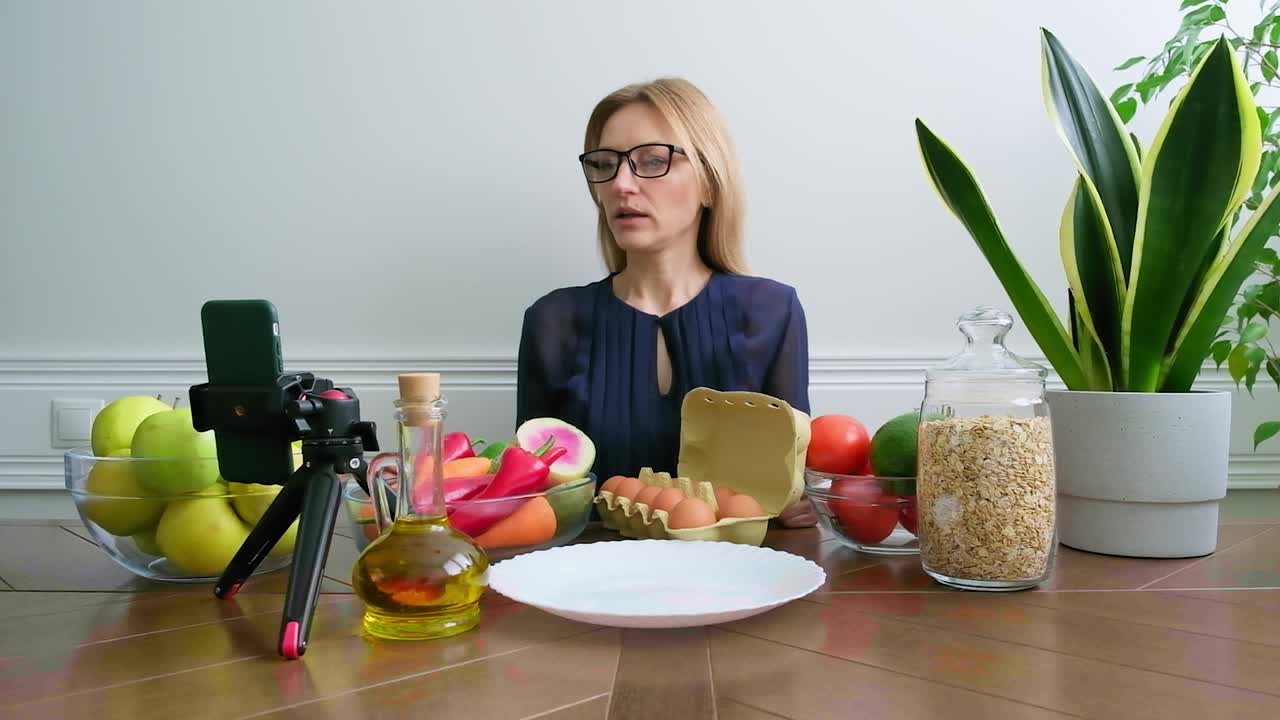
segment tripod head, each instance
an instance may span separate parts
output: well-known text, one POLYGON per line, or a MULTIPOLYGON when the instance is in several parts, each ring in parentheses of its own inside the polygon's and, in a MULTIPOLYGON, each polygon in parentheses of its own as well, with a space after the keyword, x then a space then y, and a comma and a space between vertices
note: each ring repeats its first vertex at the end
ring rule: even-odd
MULTIPOLYGON (((350 388, 336 388, 333 382, 308 372, 280 374, 270 387, 203 383, 189 388, 193 425, 197 431, 214 430, 218 452, 219 468, 224 479, 234 482, 284 485, 293 474, 290 444, 302 439, 304 459, 310 446, 355 446, 356 456, 379 449, 374 422, 361 420, 359 400, 350 388)), ((363 474, 356 474, 360 485, 366 484, 363 474)))

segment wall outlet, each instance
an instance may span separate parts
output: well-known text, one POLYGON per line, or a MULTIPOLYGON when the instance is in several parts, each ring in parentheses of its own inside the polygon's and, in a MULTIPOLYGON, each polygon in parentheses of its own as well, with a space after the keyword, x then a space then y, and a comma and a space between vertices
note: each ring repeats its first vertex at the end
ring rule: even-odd
POLYGON ((80 399, 53 399, 51 405, 51 448, 69 448, 89 445, 91 437, 92 424, 97 413, 104 408, 104 400, 96 398, 80 399))

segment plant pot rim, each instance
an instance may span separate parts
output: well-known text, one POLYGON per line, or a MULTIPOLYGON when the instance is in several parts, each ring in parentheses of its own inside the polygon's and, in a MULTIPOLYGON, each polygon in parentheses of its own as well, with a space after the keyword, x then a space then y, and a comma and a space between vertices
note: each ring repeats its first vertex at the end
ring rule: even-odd
POLYGON ((1224 389, 1193 390, 1172 392, 1108 391, 1075 390, 1047 388, 1045 394, 1066 394, 1082 396, 1126 396, 1149 397, 1205 396, 1214 395, 1232 395, 1231 391, 1224 389))

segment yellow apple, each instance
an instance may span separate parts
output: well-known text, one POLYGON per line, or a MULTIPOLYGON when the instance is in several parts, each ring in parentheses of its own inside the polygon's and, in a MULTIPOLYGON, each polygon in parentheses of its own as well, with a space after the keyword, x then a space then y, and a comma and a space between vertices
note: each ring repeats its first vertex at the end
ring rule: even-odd
POLYGON ((198 432, 194 429, 191 408, 179 408, 153 414, 142 420, 132 438, 132 457, 150 459, 141 465, 140 482, 156 496, 169 496, 187 493, 208 487, 218 479, 219 473, 215 435, 213 431, 198 432))
POLYGON ((140 551, 150 555, 161 556, 163 553, 158 544, 156 538, 156 528, 152 528, 135 534, 131 537, 140 551))
MULTIPOLYGON (((232 496, 231 502, 239 517, 251 526, 256 526, 282 488, 278 485, 250 484, 230 482, 229 486, 232 496)), ((296 518, 269 553, 274 556, 286 555, 292 552, 296 539, 298 521, 296 518)))
MULTIPOLYGON (((209 496, 199 493, 191 497, 172 501, 165 510, 156 531, 156 541, 165 556, 179 568, 194 575, 219 576, 247 538, 251 528, 242 521, 227 498, 209 496)), ((206 488, 206 493, 215 488, 206 488)))
POLYGON ((130 448, 133 436, 138 426, 145 418, 157 413, 172 410, 170 406, 151 396, 126 396, 114 400, 95 415, 91 429, 91 448, 96 457, 109 457, 113 451, 130 448))
MULTIPOLYGON (((165 502, 161 500, 143 499, 150 495, 141 485, 135 463, 105 459, 96 461, 86 478, 84 489, 89 496, 82 501, 81 508, 87 518, 114 536, 128 536, 155 527, 165 509, 165 502)), ((131 454, 127 448, 110 452, 107 458, 128 458, 131 454)))

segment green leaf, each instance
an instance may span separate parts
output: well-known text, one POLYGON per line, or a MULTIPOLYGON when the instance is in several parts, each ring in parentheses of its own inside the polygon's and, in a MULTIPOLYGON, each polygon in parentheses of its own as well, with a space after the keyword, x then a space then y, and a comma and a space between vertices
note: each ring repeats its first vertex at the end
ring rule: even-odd
POLYGON ((1190 12, 1183 16, 1181 25, 1183 28, 1206 25, 1211 23, 1212 7, 1204 7, 1190 12))
POLYGON ((1244 283, 1254 274, 1254 261, 1272 234, 1272 229, 1280 223, 1280 189, 1271 193, 1227 247, 1221 253, 1209 270, 1183 325, 1182 330, 1168 361, 1161 387, 1164 391, 1184 391, 1190 388, 1202 363, 1208 352, 1218 327, 1231 322, 1230 309, 1244 283))
POLYGON ((1280 281, 1273 281, 1262 288, 1255 301, 1258 308, 1258 316, 1264 321, 1269 322, 1280 310, 1280 281))
MULTIPOLYGON (((1198 291, 1195 282, 1209 253, 1217 254, 1214 243, 1220 229, 1243 200, 1259 164, 1261 139, 1253 103, 1235 57, 1224 40, 1209 53, 1193 73, 1184 91, 1179 93, 1145 159, 1140 187, 1138 226, 1133 251, 1133 263, 1123 315, 1123 379, 1127 390, 1153 392, 1160 386, 1166 351, 1179 344, 1170 342, 1181 330, 1176 324, 1188 294, 1198 291)), ((1210 345, 1206 342, 1198 348, 1206 354, 1210 345)))
POLYGON ((1237 345, 1231 352, 1228 357, 1228 370, 1232 379, 1237 385, 1243 380, 1248 369, 1248 360, 1246 354, 1249 346, 1241 345, 1237 345))
POLYGON ((1263 364, 1266 360, 1266 355, 1264 349, 1257 347, 1249 347, 1244 353, 1247 365, 1245 373, 1245 385, 1247 390, 1251 395, 1256 382, 1257 376, 1263 364))
POLYGON ((1245 343, 1254 343, 1266 337, 1268 328, 1265 323, 1257 321, 1253 321, 1246 326, 1240 337, 1240 342, 1245 343))
POLYGON ((1028 330, 1068 389, 1089 389, 1089 382, 1068 333, 1043 294, 1018 260, 1009 246, 980 187, 968 167, 945 143, 918 118, 915 122, 921 156, 934 188, 942 200, 966 228, 994 271, 1028 330))
POLYGON ((1217 367, 1221 368, 1222 363, 1225 362, 1232 348, 1232 342, 1225 340, 1221 340, 1214 343, 1212 349, 1212 357, 1217 367))
POLYGON ((1268 421, 1260 424, 1255 430, 1253 438, 1253 449, 1256 451, 1259 445, 1280 433, 1280 421, 1268 421))
POLYGON ((1044 100, 1048 114, 1072 154, 1083 180, 1084 188, 1104 219, 1105 252, 1100 257, 1114 264, 1113 271, 1121 288, 1129 274, 1138 212, 1138 180, 1141 170, 1137 154, 1117 110, 1105 99, 1088 73, 1066 50, 1056 36, 1042 28, 1042 76, 1044 100))
POLYGON ((1118 114, 1122 122, 1126 123, 1130 122, 1135 115, 1138 105, 1137 100, 1130 98, 1120 102, 1115 105, 1118 114))
MULTIPOLYGON (((1120 319, 1125 295, 1124 279, 1115 272, 1114 249, 1106 234, 1106 218, 1087 191, 1083 176, 1078 175, 1060 222, 1060 253, 1069 287, 1076 302, 1076 309, 1090 343, 1077 343, 1079 348, 1096 343, 1104 352, 1104 357, 1110 359, 1106 366, 1105 385, 1113 387, 1119 375, 1120 339, 1120 319)), ((1096 384, 1104 378, 1091 372, 1096 384)))
POLYGON ((1127 95, 1134 87, 1133 83, 1127 83, 1120 86, 1111 94, 1110 99, 1113 104, 1117 103, 1127 95))
POLYGON ((1215 23, 1220 22, 1226 18, 1225 12, 1220 6, 1215 6, 1210 9, 1209 19, 1210 23, 1215 23))
POLYGON ((1114 70, 1119 71, 1125 70, 1130 68, 1147 59, 1143 56, 1135 56, 1126 60, 1120 65, 1115 67, 1114 70))
POLYGON ((1183 0, 1178 10, 1182 10, 1202 4, 1210 0, 1183 0))
POLYGON ((1271 357, 1266 364, 1266 367, 1268 374, 1275 383, 1278 389, 1280 389, 1280 358, 1271 357))
POLYGON ((1280 58, 1274 50, 1270 50, 1263 54, 1262 70, 1264 79, 1271 80, 1275 78, 1277 74, 1277 68, 1280 68, 1280 58))
POLYGON ((1269 38, 1269 42, 1272 44, 1280 44, 1280 22, 1272 25, 1269 38))

